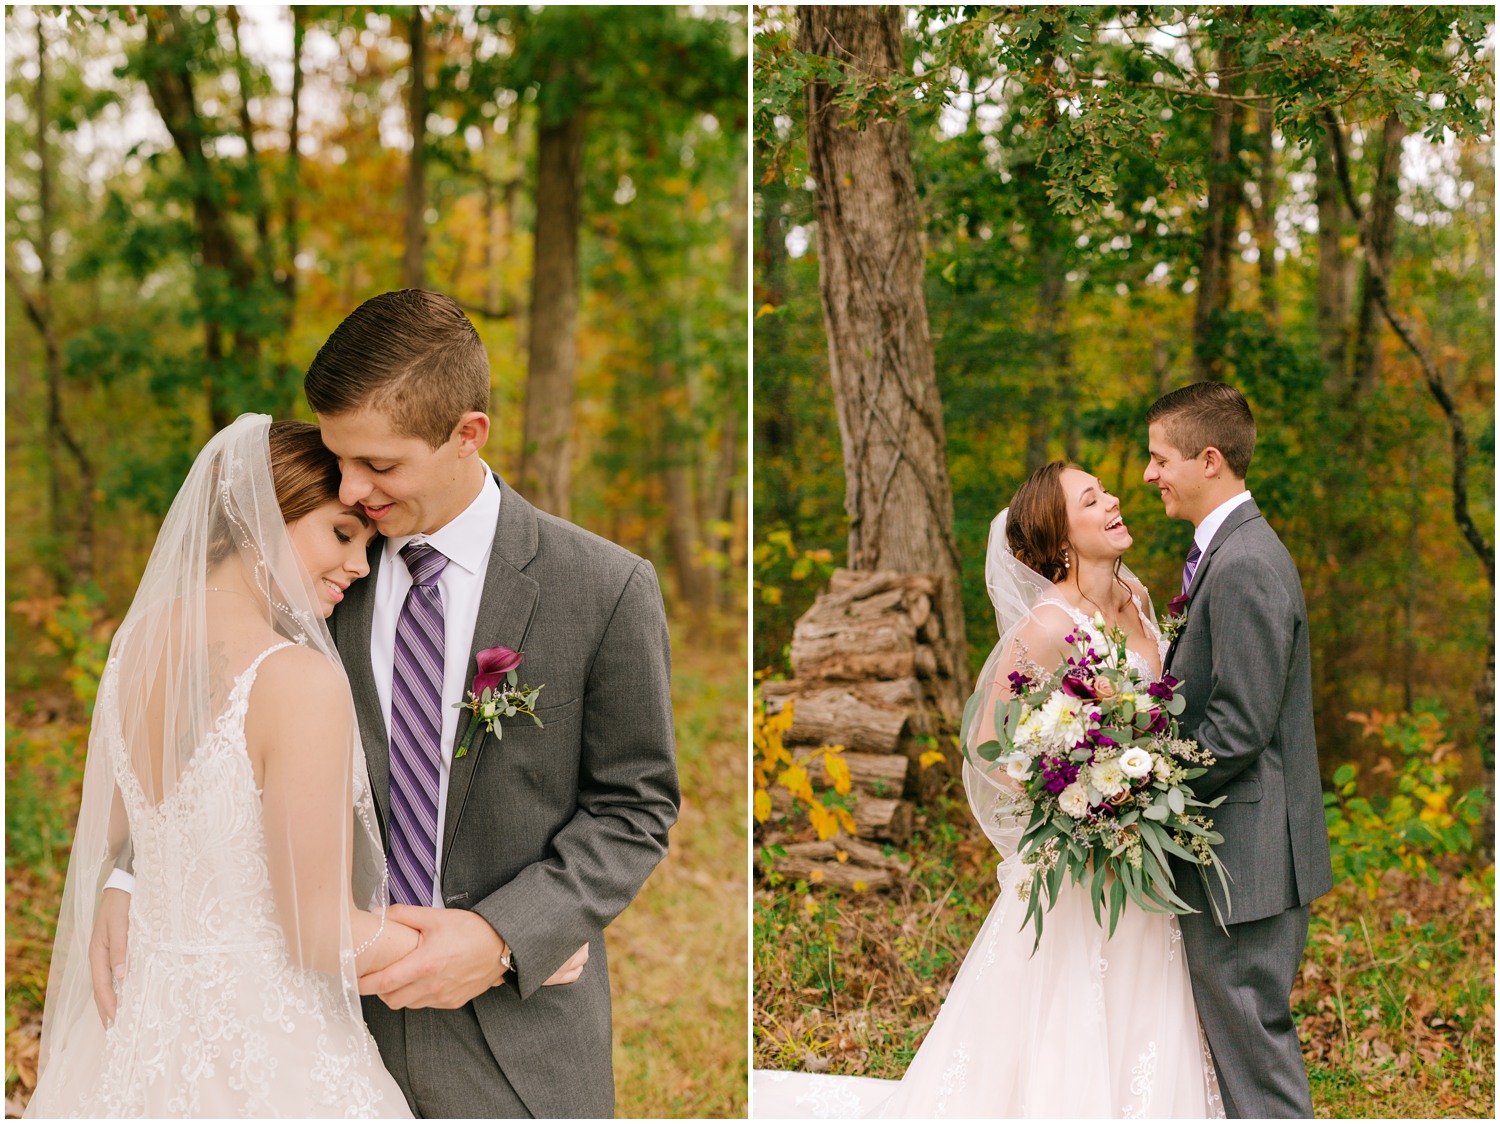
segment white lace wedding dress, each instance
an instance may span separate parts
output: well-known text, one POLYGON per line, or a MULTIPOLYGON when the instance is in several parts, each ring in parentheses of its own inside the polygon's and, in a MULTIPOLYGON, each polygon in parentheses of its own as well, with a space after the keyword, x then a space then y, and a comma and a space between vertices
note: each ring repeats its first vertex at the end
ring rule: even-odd
MULTIPOLYGON (((245 725, 250 695, 261 662, 284 644, 263 651, 233 682, 226 707, 173 793, 158 805, 150 802, 132 769, 119 731, 111 731, 110 748, 129 825, 136 883, 131 903, 127 971, 118 993, 117 1019, 107 1031, 91 1008, 75 1019, 27 1109, 30 1117, 410 1117, 407 1102, 386 1069, 357 1010, 351 1010, 334 976, 294 965, 276 912, 261 801, 247 749, 245 725)), ((100 709, 112 709, 105 692, 118 681, 112 674, 101 691, 100 709)))
MULTIPOLYGON (((999 895, 970 949, 936 1019, 903 1077, 898 1080, 758 1070, 752 1076, 751 1116, 755 1118, 1010 1118, 1203 1118, 1224 1116, 1211 1058, 1199 1026, 1176 917, 1126 906, 1113 937, 1095 921, 1087 890, 1067 882, 1045 918, 1043 937, 1033 956, 1033 927, 1021 928, 1026 907, 1017 890, 1032 874, 1015 854, 1025 821, 1001 813, 999 895)), ((1104 639, 1086 616, 1062 605, 1103 651, 1104 639)), ((1136 605, 1164 656, 1166 647, 1149 612, 1136 605)), ((1131 651, 1131 667, 1149 679, 1152 673, 1143 657, 1131 651)))

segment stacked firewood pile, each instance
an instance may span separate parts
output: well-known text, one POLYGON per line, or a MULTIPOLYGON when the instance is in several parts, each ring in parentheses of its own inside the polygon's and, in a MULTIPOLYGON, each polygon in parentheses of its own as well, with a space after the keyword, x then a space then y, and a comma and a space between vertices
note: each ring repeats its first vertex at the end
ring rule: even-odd
POLYGON ((837 570, 827 589, 795 626, 790 655, 793 679, 763 683, 760 693, 770 715, 792 704, 792 724, 782 739, 789 752, 806 763, 814 786, 820 790, 829 784, 820 747, 840 745, 853 782, 853 817, 859 838, 840 834, 827 841, 795 842, 775 825, 794 807, 790 793, 772 787, 773 815, 762 843, 780 845, 787 853, 775 860, 777 873, 846 888, 881 888, 906 871, 906 864, 885 855, 879 843, 904 844, 912 831, 914 804, 941 789, 958 763, 949 737, 962 707, 962 689, 955 674, 957 656, 947 643, 937 606, 940 577, 923 574, 837 570))

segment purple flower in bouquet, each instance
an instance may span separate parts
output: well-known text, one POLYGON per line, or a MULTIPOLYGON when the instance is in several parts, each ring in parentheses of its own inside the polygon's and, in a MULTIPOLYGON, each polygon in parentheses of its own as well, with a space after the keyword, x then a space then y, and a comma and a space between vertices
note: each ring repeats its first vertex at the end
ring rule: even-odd
POLYGON ((1078 777, 1079 765, 1063 758, 1052 757, 1043 760, 1041 773, 1045 790, 1054 794, 1060 793, 1078 777))

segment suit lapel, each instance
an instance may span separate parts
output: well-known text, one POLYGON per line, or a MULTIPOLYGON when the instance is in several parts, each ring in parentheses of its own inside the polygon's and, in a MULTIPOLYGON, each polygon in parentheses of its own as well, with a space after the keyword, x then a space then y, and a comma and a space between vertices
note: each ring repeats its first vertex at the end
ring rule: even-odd
POLYGON ((376 583, 384 552, 384 539, 376 535, 367 554, 370 571, 366 578, 351 585, 337 613, 337 636, 339 652, 350 683, 367 763, 368 774, 384 835, 389 815, 389 738, 373 673, 370 648, 376 583))
MULTIPOLYGON (((1183 609, 1184 616, 1189 613, 1214 556, 1236 530, 1254 518, 1262 518, 1253 498, 1234 508, 1215 533, 1193 574, 1192 581, 1187 592, 1188 599, 1183 609)), ((1171 641, 1163 667, 1169 667, 1181 633, 1171 641)))
MULTIPOLYGON (((536 555, 538 544, 537 516, 535 509, 496 475, 502 497, 496 531, 484 581, 464 682, 471 683, 477 671, 477 652, 497 645, 523 652, 539 594, 539 585, 523 571, 536 555)), ((466 755, 451 760, 441 856, 445 868, 479 755, 489 737, 480 730, 466 755)), ((465 731, 468 714, 463 714, 457 728, 454 752, 465 731)))

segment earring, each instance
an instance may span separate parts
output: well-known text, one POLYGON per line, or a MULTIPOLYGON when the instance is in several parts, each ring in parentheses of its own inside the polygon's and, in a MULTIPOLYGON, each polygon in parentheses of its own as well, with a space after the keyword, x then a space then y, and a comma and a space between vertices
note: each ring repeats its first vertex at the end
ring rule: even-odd
POLYGON ((1069 552, 1065 546, 1062 550, 1062 557, 1065 574, 1067 573, 1070 567, 1070 559, 1069 552))

